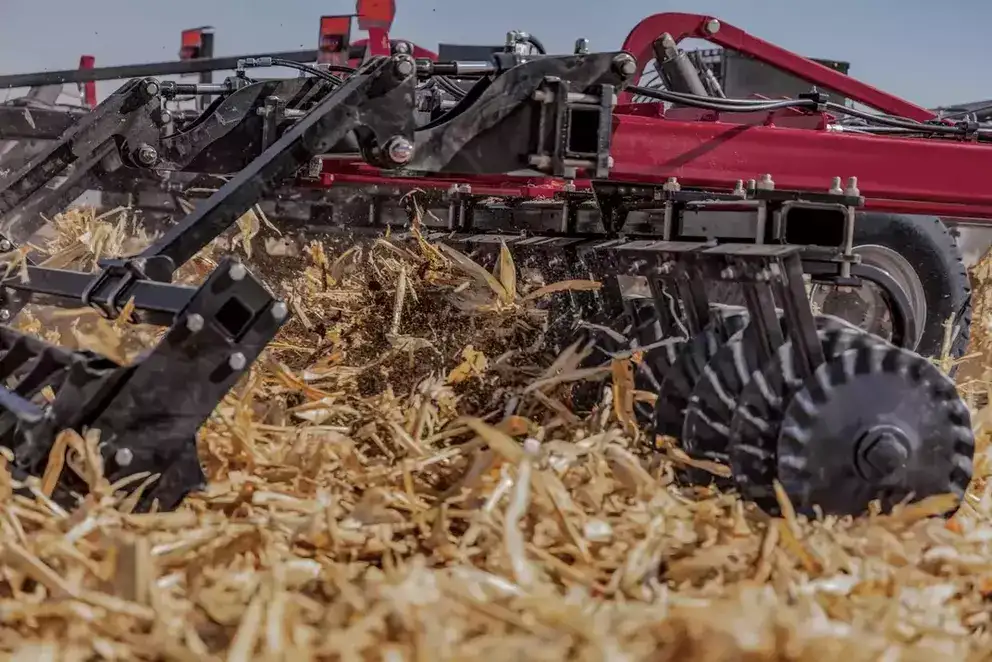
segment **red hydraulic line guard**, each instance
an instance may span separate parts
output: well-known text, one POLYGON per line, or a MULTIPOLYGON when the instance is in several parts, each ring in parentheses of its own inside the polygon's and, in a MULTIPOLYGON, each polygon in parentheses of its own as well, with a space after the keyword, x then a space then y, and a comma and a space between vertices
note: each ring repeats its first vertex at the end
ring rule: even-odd
POLYGON ((391 0, 357 0, 356 7, 359 29, 368 31, 367 56, 372 57, 390 55, 390 46, 389 31, 395 15, 395 2, 391 0))
MULTIPOLYGON (((94 108, 97 104, 96 85, 94 81, 90 81, 80 84, 80 90, 82 94, 83 103, 90 108, 94 108)), ((91 55, 81 55, 78 69, 84 70, 89 69, 93 69, 95 65, 95 57, 91 55)))
POLYGON ((318 52, 317 63, 324 64, 344 65, 347 61, 349 52, 352 16, 348 15, 321 16, 318 43, 318 52))
MULTIPOLYGON (((621 48, 636 57, 638 64, 637 78, 641 75, 647 63, 654 58, 652 43, 664 33, 668 33, 678 42, 688 38, 704 39, 719 46, 737 51, 816 85, 834 90, 849 98, 885 113, 920 121, 932 120, 936 117, 934 113, 785 49, 755 37, 736 27, 709 16, 674 12, 655 14, 640 21, 628 35, 621 48)), ((630 103, 631 95, 625 92, 620 98, 620 103, 630 103)))
POLYGON ((181 47, 179 56, 181 60, 187 60, 198 59, 200 56, 200 51, 202 47, 202 28, 191 29, 183 30, 181 34, 181 47))
POLYGON ((358 26, 360 30, 368 30, 374 27, 379 27, 388 31, 390 29, 395 16, 396 9, 394 0, 358 0, 356 4, 356 12, 358 19, 358 26))

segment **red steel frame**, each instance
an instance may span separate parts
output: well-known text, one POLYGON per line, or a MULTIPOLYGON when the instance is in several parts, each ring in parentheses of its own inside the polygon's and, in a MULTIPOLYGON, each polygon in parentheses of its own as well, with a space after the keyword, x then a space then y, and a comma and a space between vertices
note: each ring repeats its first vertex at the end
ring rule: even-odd
MULTIPOLYGON (((833 117, 825 114, 773 113, 716 113, 682 109, 666 112, 661 104, 629 104, 629 95, 623 95, 613 120, 611 180, 656 184, 676 176, 683 186, 730 190, 738 180, 748 180, 771 174, 778 188, 826 192, 833 177, 856 177, 867 208, 882 211, 977 219, 992 222, 992 190, 987 181, 992 169, 992 145, 952 140, 874 136, 826 130, 833 117)), ((703 38, 738 51, 884 112, 917 120, 934 119, 931 112, 704 15, 667 13, 653 15, 640 22, 629 34, 623 48, 637 57, 640 69, 653 58, 651 43, 666 31, 678 39, 703 38)), ((465 178, 441 177, 406 179, 383 178, 375 169, 338 159, 326 159, 320 184, 327 187, 334 183, 373 184, 445 189, 457 181, 470 183, 474 194, 546 198, 563 189, 564 182, 552 178, 499 176, 465 178)), ((590 187, 589 180, 577 180, 573 185, 580 190, 590 187)))
MULTIPOLYGON (((880 90, 832 69, 751 35, 741 29, 710 16, 671 12, 652 15, 639 22, 628 35, 621 49, 631 53, 638 61, 637 77, 642 74, 647 63, 654 58, 652 43, 664 33, 672 35, 676 42, 693 38, 703 39, 721 47, 734 50, 800 78, 837 91, 849 98, 885 113, 920 121, 931 120, 936 116, 930 111, 880 90)), ((629 93, 620 97, 620 103, 629 103, 631 99, 629 93)))

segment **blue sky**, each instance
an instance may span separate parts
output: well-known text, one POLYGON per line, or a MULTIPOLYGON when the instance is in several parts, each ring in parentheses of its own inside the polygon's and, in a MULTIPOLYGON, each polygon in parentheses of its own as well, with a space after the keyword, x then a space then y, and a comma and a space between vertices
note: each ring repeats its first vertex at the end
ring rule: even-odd
MULTIPOLYGON (((711 14, 764 39, 809 56, 851 61, 851 75, 927 107, 992 97, 992 80, 987 71, 992 61, 992 42, 986 33, 992 22, 992 3, 975 0, 835 0, 828 2, 805 0, 685 0, 678 4, 661 0, 617 0, 602 2, 583 0, 397 0, 398 11, 392 34, 432 48, 440 41, 467 43, 501 43, 507 29, 527 30, 540 37, 551 51, 570 50, 576 37, 586 36, 595 50, 617 49, 631 28, 644 16, 663 11, 688 11, 711 14)), ((0 73, 13 73, 75 67, 81 53, 95 54, 98 66, 176 59, 181 29, 203 25, 217 28, 217 55, 314 48, 319 15, 352 12, 355 4, 349 0, 101 0, 0 0, 0 73)))

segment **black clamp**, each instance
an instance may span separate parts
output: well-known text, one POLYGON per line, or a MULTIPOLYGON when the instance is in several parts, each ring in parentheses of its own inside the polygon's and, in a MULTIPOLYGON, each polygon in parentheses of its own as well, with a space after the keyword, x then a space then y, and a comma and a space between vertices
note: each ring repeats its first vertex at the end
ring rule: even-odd
POLYGON ((802 100, 809 100, 814 102, 815 106, 815 112, 821 113, 826 111, 829 100, 829 96, 821 91, 813 90, 814 91, 799 94, 798 98, 802 100))
POLYGON ((93 279, 83 292, 81 299, 83 305, 98 309, 107 319, 114 319, 120 315, 121 307, 118 303, 129 288, 135 283, 141 280, 146 280, 142 264, 137 260, 109 260, 101 262, 102 271, 93 279), (114 281, 118 281, 107 294, 105 303, 95 300, 94 295, 102 291, 104 287, 114 281))
POLYGON ((961 131, 964 138, 968 140, 976 140, 979 136, 979 130, 982 128, 982 124, 973 120, 964 120, 955 122, 954 126, 961 131))
POLYGON ((164 255, 132 258, 117 258, 100 260, 98 264, 102 271, 88 284, 81 297, 83 305, 92 307, 98 310, 109 319, 114 319, 119 316, 123 305, 122 301, 126 302, 125 296, 132 286, 141 281, 151 281, 165 283, 170 283, 174 269, 172 260, 164 255), (109 286, 110 288, 103 297, 104 289, 109 286))

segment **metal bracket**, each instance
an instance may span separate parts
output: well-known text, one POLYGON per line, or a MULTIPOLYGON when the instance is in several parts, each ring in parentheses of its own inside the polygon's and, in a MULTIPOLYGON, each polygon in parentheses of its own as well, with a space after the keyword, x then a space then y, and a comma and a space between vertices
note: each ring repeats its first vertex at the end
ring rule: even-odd
MULTIPOLYGON (((196 432, 229 390, 264 349, 288 317, 287 305, 275 299, 257 279, 236 260, 225 260, 198 289, 157 283, 164 288, 182 289, 188 293, 171 326, 156 347, 132 365, 124 366, 89 352, 67 350, 0 326, 0 379, 8 386, 0 390, 0 443, 15 452, 14 474, 41 476, 57 432, 67 428, 98 430, 107 478, 113 482, 142 471, 159 477, 139 499, 139 509, 147 509, 156 501, 161 508, 173 509, 188 492, 202 485, 204 477, 196 455, 196 432), (46 385, 57 393, 50 407, 37 398, 46 385)), ((70 506, 74 493, 83 494, 87 486, 69 470, 64 471, 55 498, 70 506)))

